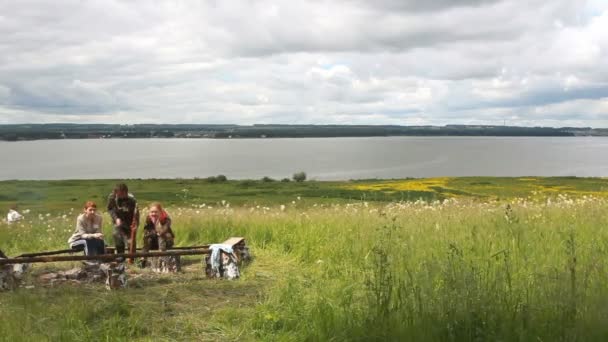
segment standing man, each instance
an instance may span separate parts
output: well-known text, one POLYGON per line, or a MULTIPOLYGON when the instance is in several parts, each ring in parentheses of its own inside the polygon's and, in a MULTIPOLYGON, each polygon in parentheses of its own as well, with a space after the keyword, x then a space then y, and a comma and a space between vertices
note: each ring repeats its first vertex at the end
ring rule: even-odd
POLYGON ((135 197, 129 193, 127 185, 123 183, 119 183, 115 187, 113 191, 108 198, 108 211, 112 219, 114 228, 113 233, 114 242, 117 253, 121 254, 125 252, 125 247, 129 246, 129 252, 135 252, 136 242, 136 231, 139 221, 139 213, 135 197))

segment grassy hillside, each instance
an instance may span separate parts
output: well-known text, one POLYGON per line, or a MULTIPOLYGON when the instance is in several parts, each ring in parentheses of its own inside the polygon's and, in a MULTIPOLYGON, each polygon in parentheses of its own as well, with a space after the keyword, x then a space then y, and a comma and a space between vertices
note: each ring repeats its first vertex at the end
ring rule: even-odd
MULTIPOLYGON (((537 178, 533 179, 460 178, 446 179, 289 184, 252 182, 245 187, 240 181, 209 185, 203 181, 132 181, 128 182, 142 203, 165 195, 174 221, 178 245, 221 241, 230 236, 245 236, 256 258, 242 270, 243 279, 233 282, 204 279, 199 258, 188 258, 186 270, 177 276, 154 275, 145 270, 131 270, 129 290, 108 292, 100 285, 62 285, 50 288, 39 285, 34 277, 45 269, 71 267, 64 264, 35 266, 27 283, 36 287, 0 294, 0 340, 13 341, 49 340, 186 341, 200 340, 289 341, 361 340, 470 341, 602 341, 608 338, 605 322, 608 317, 608 203, 605 179, 537 178), (370 197, 389 199, 410 192, 435 193, 428 199, 446 197, 445 201, 370 201, 370 197), (460 189, 463 193, 441 191, 437 189, 460 189), (352 193, 365 195, 366 200, 357 199, 352 193)), ((66 182, 3 182, 1 188, 46 195, 45 199, 17 197, 22 205, 33 210, 21 224, 0 226, 0 248, 10 255, 34 250, 64 248, 81 201, 91 192, 105 196, 113 181, 66 182)))

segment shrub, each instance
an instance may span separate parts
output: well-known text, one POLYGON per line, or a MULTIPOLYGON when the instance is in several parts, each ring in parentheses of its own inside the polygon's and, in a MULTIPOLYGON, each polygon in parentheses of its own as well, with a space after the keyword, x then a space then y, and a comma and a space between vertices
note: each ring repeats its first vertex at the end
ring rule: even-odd
POLYGON ((206 181, 210 183, 214 183, 218 182, 218 178, 214 176, 209 176, 211 177, 207 177, 206 180, 206 181))
POLYGON ((256 184, 254 180, 244 180, 240 182, 239 181, 239 186, 243 187, 247 187, 254 186, 256 184))
POLYGON ((281 179, 281 182, 288 182, 292 181, 288 178, 285 178, 281 179))
POLYGON ((261 179, 263 183, 264 182, 274 182, 275 180, 269 177, 265 176, 261 179))
POLYGON ((221 175, 216 176, 216 180, 219 182, 223 182, 227 181, 227 177, 225 175, 219 174, 221 175))
POLYGON ((292 178, 293 178, 294 181, 298 182, 302 182, 306 180, 306 173, 302 171, 294 174, 292 178))

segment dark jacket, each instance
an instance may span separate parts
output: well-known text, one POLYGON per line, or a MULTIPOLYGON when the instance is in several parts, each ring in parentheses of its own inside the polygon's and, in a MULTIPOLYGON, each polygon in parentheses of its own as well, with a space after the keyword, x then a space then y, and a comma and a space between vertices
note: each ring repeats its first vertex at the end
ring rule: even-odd
POLYGON ((174 234, 171 228, 171 219, 164 210, 155 225, 149 217, 146 218, 145 226, 144 227, 146 235, 157 235, 164 239, 168 240, 172 240, 174 238, 174 234))
POLYGON ((118 217, 123 223, 123 228, 130 227, 135 219, 136 224, 140 223, 139 222, 139 211, 137 206, 137 202, 134 196, 130 194, 125 198, 116 198, 115 194, 111 193, 108 198, 108 204, 107 209, 114 223, 118 217))

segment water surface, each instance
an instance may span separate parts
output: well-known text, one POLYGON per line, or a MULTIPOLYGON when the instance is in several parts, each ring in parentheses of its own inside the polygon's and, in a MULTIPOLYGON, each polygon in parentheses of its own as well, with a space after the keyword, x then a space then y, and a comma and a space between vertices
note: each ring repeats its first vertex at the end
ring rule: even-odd
POLYGON ((114 139, 76 140, 48 140, 17 142, 0 142, 0 180, 17 179, 180 178, 204 177, 221 174, 233 179, 259 178, 266 176, 277 178, 291 177, 294 172, 305 171, 309 178, 321 180, 345 180, 349 179, 454 176, 608 176, 608 138, 602 137, 373 137, 369 138, 291 138, 269 139, 114 139))

